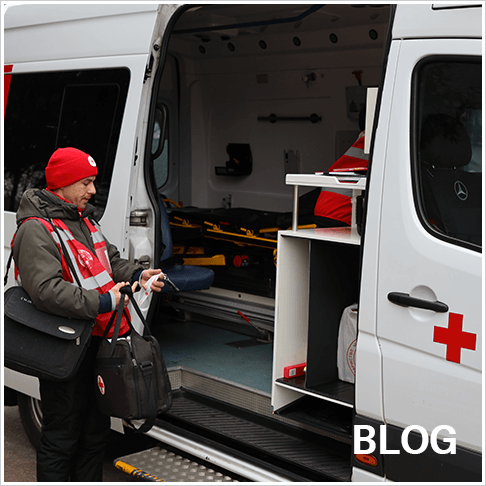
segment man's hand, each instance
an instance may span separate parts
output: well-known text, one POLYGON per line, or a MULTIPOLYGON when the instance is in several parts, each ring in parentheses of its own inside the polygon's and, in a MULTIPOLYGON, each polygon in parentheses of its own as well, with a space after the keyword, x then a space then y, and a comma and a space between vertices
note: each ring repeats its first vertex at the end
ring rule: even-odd
MULTIPOLYGON (((151 277, 158 274, 162 273, 160 269, 147 269, 142 272, 140 281, 143 289, 147 290, 147 284, 151 277)), ((156 292, 160 292, 162 288, 166 284, 161 280, 162 274, 158 279, 153 281, 151 285, 151 290, 156 292)))
MULTIPOLYGON (((120 288, 131 284, 128 282, 119 282, 111 289, 109 290, 115 295, 116 301, 116 308, 118 308, 122 295, 120 292, 120 288)), ((129 303, 129 299, 128 295, 124 295, 124 307, 126 307, 129 303)), ((138 282, 134 282, 132 286, 132 292, 134 292, 138 286, 138 282)))

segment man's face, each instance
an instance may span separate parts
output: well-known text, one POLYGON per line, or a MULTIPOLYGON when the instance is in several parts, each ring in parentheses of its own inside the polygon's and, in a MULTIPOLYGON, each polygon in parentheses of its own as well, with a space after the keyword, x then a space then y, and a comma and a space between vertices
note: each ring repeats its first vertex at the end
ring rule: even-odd
POLYGON ((81 180, 75 183, 65 187, 58 190, 59 195, 66 200, 74 204, 80 209, 84 210, 88 202, 93 195, 96 194, 96 190, 94 184, 96 177, 92 176, 81 180))

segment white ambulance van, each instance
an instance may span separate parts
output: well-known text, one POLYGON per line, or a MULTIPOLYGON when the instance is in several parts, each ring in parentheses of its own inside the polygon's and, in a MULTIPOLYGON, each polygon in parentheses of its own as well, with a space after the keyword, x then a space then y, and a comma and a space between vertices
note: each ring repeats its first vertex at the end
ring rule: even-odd
MULTIPOLYGON (((482 223, 483 219, 483 1, 447 3, 214 4, 92 3, 19 4, 8 7, 4 14, 4 74, 3 215, 4 259, 16 228, 15 215, 22 192, 31 187, 45 188, 44 167, 55 148, 73 146, 92 154, 99 167, 95 203, 104 233, 126 258, 176 273, 183 265, 195 277, 179 293, 170 288, 147 301, 144 310, 161 345, 175 395, 171 410, 159 416, 149 435, 161 443, 151 453, 170 447, 235 479, 254 481, 411 481, 480 481, 482 477, 483 407, 482 223), (339 194, 346 218, 316 211, 318 201, 339 194), (366 162, 336 170, 331 167, 351 147, 348 155, 366 162), (209 289, 198 284, 197 274, 212 271, 215 276, 209 289), (364 148, 354 144, 364 127, 364 148)), ((42 420, 37 380, 4 368, 5 400, 18 404, 27 434, 35 445, 42 420)), ((113 420, 114 429, 128 434, 133 425, 113 420)), ((119 463, 136 466, 137 459, 127 455, 119 463)))

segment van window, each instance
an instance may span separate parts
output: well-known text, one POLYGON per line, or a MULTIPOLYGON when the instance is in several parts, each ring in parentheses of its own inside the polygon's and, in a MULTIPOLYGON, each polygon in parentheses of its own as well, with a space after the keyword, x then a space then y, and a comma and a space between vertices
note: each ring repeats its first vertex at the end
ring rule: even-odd
POLYGON ((419 212, 426 228, 438 237, 459 245, 477 249, 481 247, 482 239, 482 84, 481 63, 473 58, 461 59, 457 57, 445 58, 430 58, 419 65, 415 74, 415 119, 416 125, 413 130, 415 137, 415 162, 416 196, 419 212))
POLYGON ((169 175, 169 134, 167 108, 165 105, 157 105, 152 142, 152 146, 151 150, 154 172, 157 188, 160 189, 164 186, 168 179, 169 175))
POLYGON ((16 211, 23 192, 29 188, 46 188, 44 170, 51 155, 57 148, 72 146, 84 151, 92 156, 98 165, 96 184, 97 193, 93 202, 98 209, 97 218, 102 216, 107 201, 128 89, 130 74, 127 68, 112 69, 18 74, 12 74, 5 120, 4 197, 4 208, 8 211, 16 211))

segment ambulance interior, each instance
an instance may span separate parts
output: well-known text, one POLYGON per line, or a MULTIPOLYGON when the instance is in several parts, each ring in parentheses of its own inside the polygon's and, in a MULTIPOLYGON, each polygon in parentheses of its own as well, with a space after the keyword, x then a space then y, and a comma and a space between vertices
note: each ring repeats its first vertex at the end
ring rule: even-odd
MULTIPOLYGON (((285 182, 286 174, 312 174, 326 171, 355 142, 360 132, 359 113, 365 104, 367 87, 379 86, 390 10, 383 4, 275 5, 248 5, 212 5, 189 8, 173 25, 163 72, 158 81, 157 101, 158 111, 153 143, 154 178, 171 224, 173 253, 187 263, 213 269, 215 276, 210 290, 162 294, 158 301, 156 331, 168 369, 180 367, 212 380, 202 387, 199 392, 208 395, 218 381, 251 391, 267 400, 271 394, 275 305, 277 231, 292 227, 293 187, 285 182)), ((357 302, 360 245, 329 245, 322 248, 329 261, 318 268, 326 274, 326 283, 311 285, 316 319, 334 329, 331 337, 317 336, 318 354, 333 349, 330 355, 335 357, 337 328, 345 307, 357 302), (319 307, 319 292, 334 294, 332 308, 319 307)), ((305 187, 299 191, 299 225, 334 225, 314 218, 314 206, 321 189, 305 187)), ((350 407, 336 418, 350 427, 350 407)), ((297 285, 293 294, 296 302, 303 298, 297 285)), ((318 254, 321 242, 311 244, 318 254)), ((226 391, 216 397, 227 401, 226 391)), ((333 375, 337 375, 335 362, 331 366, 333 375)))

